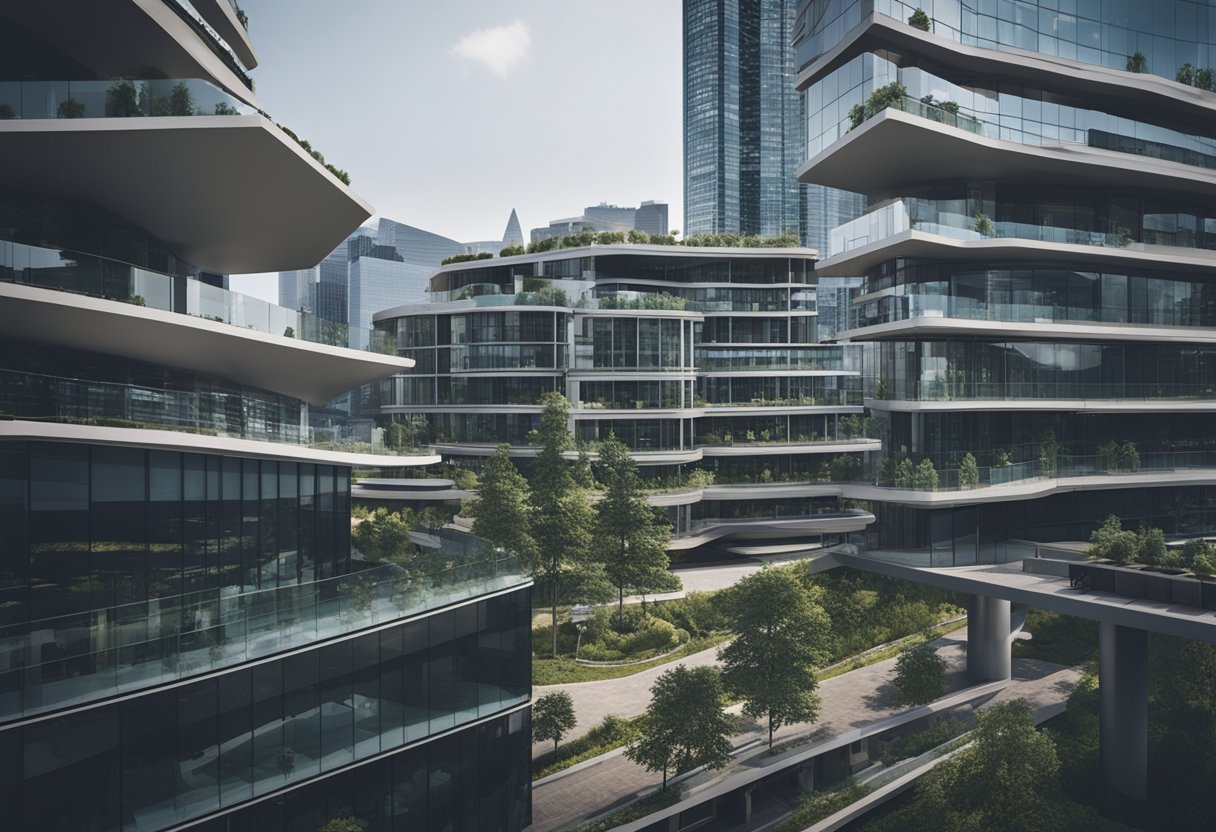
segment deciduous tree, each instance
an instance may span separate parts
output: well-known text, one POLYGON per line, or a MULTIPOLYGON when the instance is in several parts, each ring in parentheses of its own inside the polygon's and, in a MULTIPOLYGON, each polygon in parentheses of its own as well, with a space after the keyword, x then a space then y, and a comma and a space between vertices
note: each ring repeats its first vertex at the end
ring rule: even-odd
POLYGON ((945 662, 930 643, 921 643, 902 652, 896 662, 894 683, 898 693, 898 700, 901 705, 918 705, 927 703, 941 696, 945 688, 945 662))
POLYGON ((559 742, 576 726, 577 721, 571 696, 566 691, 556 691, 541 696, 533 703, 532 718, 532 727, 533 741, 537 742, 553 740, 554 744, 554 756, 556 760, 559 742))
POLYGON ((472 532, 491 544, 517 556, 526 564, 531 564, 534 550, 529 509, 529 486, 510 458, 508 445, 502 443, 486 463, 481 475, 476 501, 465 505, 464 512, 473 514, 472 532))
POLYGON ((769 745, 771 750, 774 731, 783 725, 814 720, 819 712, 815 667, 828 657, 831 634, 831 622, 824 610, 812 600, 810 593, 788 569, 767 567, 735 583, 726 594, 725 608, 730 628, 736 637, 719 652, 723 667, 723 680, 728 690, 745 700, 744 714, 767 720, 769 745))
POLYGON ((660 675, 651 689, 652 698, 639 733, 626 749, 625 756, 650 771, 661 771, 665 791, 669 772, 676 774, 701 766, 711 770, 723 767, 730 759, 731 744, 728 738, 734 731, 734 721, 725 711, 722 705, 723 690, 719 673, 716 668, 706 666, 690 669, 682 664, 660 675))

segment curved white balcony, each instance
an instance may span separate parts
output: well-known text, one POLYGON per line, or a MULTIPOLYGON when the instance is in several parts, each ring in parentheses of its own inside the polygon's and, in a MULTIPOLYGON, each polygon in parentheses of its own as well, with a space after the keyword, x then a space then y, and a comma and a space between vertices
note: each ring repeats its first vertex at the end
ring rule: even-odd
POLYGON ((709 518, 699 521, 685 534, 671 539, 668 548, 675 551, 692 549, 725 537, 736 537, 748 539, 769 539, 787 537, 793 534, 835 534, 860 531, 875 520, 874 515, 863 511, 849 510, 827 514, 789 517, 736 518, 709 518))
MULTIPOLYGON (((963 115, 942 117, 951 125, 889 107, 849 132, 798 168, 799 181, 859 192, 876 199, 894 198, 918 187, 942 181, 1007 179, 1026 184, 1041 183, 1058 187, 1086 187, 1161 190, 1203 198, 1216 196, 1216 170, 1064 142, 1039 146, 980 135, 993 126, 963 115)), ((927 109, 913 100, 908 107, 927 109)))

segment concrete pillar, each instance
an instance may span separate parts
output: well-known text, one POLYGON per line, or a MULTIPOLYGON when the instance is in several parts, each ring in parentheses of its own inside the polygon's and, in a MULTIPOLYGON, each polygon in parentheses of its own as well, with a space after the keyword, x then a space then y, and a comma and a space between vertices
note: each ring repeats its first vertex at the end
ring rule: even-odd
POLYGON ((971 680, 978 683, 1011 679, 1011 605, 1009 601, 980 595, 972 595, 968 604, 967 639, 967 673, 971 680))
POLYGON ((1146 800, 1147 784, 1148 722, 1147 631, 1101 621, 1099 653, 1100 715, 1100 764, 1103 778, 1107 785, 1124 794, 1139 800, 1146 800))

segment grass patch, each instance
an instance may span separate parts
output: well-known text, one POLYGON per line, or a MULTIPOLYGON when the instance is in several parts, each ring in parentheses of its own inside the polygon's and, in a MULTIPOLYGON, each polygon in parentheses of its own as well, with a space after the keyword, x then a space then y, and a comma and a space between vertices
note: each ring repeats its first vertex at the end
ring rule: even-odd
POLYGON ((923 639, 934 640, 966 626, 967 620, 963 620, 941 624, 924 633, 918 633, 902 638, 883 649, 858 655, 821 670, 817 675, 817 679, 821 681, 895 657, 907 649, 920 643, 923 639))
POLYGON ((1041 609, 1032 608, 1028 610, 1025 628, 1032 636, 1029 640, 1016 640, 1013 646, 1013 657, 1042 660, 1071 667, 1097 658, 1098 648, 1098 626, 1096 622, 1041 609))
POLYGON ((537 686, 593 681, 625 677, 668 663, 673 662, 723 643, 730 635, 723 633, 692 639, 674 653, 638 664, 619 667, 593 667, 579 664, 569 657, 549 658, 534 658, 532 665, 532 685, 537 686))
POLYGON ((559 758, 555 760, 551 751, 536 758, 533 763, 533 780, 538 780, 582 762, 609 752, 626 744, 635 736, 639 728, 642 717, 624 718, 609 715, 585 735, 567 743, 559 749, 559 758))
POLYGON ((624 824, 638 819, 679 802, 682 796, 680 787, 671 786, 665 791, 659 791, 606 816, 575 827, 574 832, 606 832, 624 824))
POLYGON ((780 825, 774 832, 799 832, 845 808, 868 794, 871 790, 866 786, 853 783, 848 783, 832 790, 813 792, 802 797, 789 820, 780 825))

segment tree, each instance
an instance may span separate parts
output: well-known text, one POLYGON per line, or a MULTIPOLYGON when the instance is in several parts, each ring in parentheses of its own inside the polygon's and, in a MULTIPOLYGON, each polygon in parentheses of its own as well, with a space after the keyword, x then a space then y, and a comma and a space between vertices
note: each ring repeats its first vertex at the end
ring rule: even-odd
POLYGON ((945 663, 930 643, 922 643, 902 652, 896 664, 894 683, 898 692, 898 702, 902 705, 918 705, 927 703, 941 696, 945 687, 945 663))
POLYGON ((909 25, 926 32, 930 30, 931 21, 927 13, 922 9, 918 7, 908 19, 909 25))
POLYGON ((408 509, 392 512, 381 506, 355 526, 352 532, 352 541, 369 562, 378 563, 403 563, 414 553, 414 546, 409 537, 409 533, 413 526, 413 513, 408 509))
POLYGON ((532 537, 535 543, 529 569, 534 575, 545 580, 549 590, 551 614, 552 656, 557 658, 557 607, 562 576, 573 567, 586 565, 593 514, 585 491, 577 487, 571 472, 571 463, 563 455, 573 444, 567 428, 570 404, 561 393, 550 392, 541 397, 542 411, 539 428, 533 439, 542 448, 532 467, 531 491, 529 504, 532 537))
POLYGON ((660 521, 643 492, 636 462, 626 446, 612 435, 599 446, 598 472, 600 481, 604 483, 605 493, 595 507, 595 547, 598 560, 603 564, 606 575, 617 590, 618 610, 618 626, 623 627, 623 600, 626 587, 649 592, 667 576, 668 560, 667 547, 670 536, 670 527, 665 518, 660 521))
POLYGON ((566 691, 557 691, 540 696, 533 704, 532 719, 533 742, 539 742, 552 740, 554 744, 554 758, 557 759, 558 743, 576 726, 577 721, 571 696, 566 691))
POLYGON ((477 500, 465 506, 463 510, 473 516, 473 534, 487 541, 493 546, 514 554, 526 562, 533 550, 534 544, 530 529, 531 521, 528 502, 529 496, 528 484, 510 459, 508 444, 501 444, 485 464, 477 493, 477 500))
POLYGON ((979 472, 975 457, 970 453, 966 453, 960 464, 958 475, 959 486, 966 489, 973 488, 979 483, 979 472))
POLYGON ((743 710, 749 717, 767 719, 769 744, 771 750, 774 731, 783 725, 814 720, 819 712, 815 667, 828 658, 832 622, 791 570, 767 567, 742 579, 725 593, 725 611, 734 639, 718 652, 723 668, 723 680, 728 690, 745 700, 743 710))
POLYGON ((938 474, 932 460, 926 457, 917 465, 913 474, 912 486, 917 490, 928 491, 935 491, 938 486, 938 474))
POLYGON ((733 721, 722 707, 722 681, 716 668, 706 666, 690 669, 682 664, 660 675, 651 689, 652 699, 645 713, 641 730, 625 751, 625 756, 649 771, 662 771, 664 792, 669 771, 677 774, 702 765, 711 770, 723 767, 730 759, 731 745, 728 738, 734 731, 733 721))

